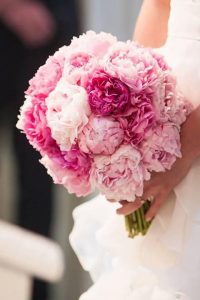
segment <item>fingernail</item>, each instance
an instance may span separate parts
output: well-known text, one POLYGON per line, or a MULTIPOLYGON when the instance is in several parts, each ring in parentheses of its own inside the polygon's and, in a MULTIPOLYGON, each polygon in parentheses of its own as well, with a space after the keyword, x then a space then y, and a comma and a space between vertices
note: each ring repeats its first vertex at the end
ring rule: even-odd
POLYGON ((152 218, 147 216, 146 218, 145 216, 146 221, 149 222, 153 219, 152 218))

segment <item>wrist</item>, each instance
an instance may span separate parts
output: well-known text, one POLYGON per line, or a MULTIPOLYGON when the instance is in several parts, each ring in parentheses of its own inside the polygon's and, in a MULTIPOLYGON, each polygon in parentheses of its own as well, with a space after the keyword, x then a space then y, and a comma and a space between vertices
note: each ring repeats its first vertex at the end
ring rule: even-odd
POLYGON ((192 165, 195 160, 200 156, 200 148, 198 147, 199 146, 191 143, 188 143, 188 146, 187 147, 185 146, 182 152, 182 160, 187 164, 192 165))
POLYGON ((179 184, 189 171, 195 159, 194 156, 193 156, 187 155, 189 156, 182 156, 181 158, 177 158, 171 169, 168 172, 169 184, 169 188, 177 186, 179 184))

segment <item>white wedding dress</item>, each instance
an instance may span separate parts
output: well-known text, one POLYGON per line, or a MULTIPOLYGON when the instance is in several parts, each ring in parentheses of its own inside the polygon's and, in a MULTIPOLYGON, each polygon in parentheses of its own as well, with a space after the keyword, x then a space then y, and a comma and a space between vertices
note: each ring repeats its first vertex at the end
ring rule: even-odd
MULTIPOLYGON (((194 164, 190 171, 183 181, 175 188, 174 192, 162 208, 152 224, 149 231, 145 237, 140 236, 133 239, 129 239, 125 230, 123 217, 116 216, 115 210, 117 205, 109 203, 100 195, 75 209, 74 214, 75 224, 70 239, 71 244, 85 270, 89 271, 95 284, 79 298, 83 300, 200 300, 200 158, 194 164)), ((200 103, 200 0, 172 0, 169 24, 169 32, 166 44, 163 48, 157 50, 163 53, 177 76, 179 85, 183 92, 191 101, 195 107, 200 103)))

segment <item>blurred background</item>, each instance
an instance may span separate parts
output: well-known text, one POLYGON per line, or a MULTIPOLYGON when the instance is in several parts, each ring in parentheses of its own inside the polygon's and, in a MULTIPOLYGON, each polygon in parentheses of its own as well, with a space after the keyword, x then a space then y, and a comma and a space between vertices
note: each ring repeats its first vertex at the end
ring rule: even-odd
POLYGON ((90 279, 87 273, 83 271, 71 249, 68 241, 68 237, 73 225, 72 214, 73 208, 82 202, 90 199, 79 199, 69 194, 61 187, 53 186, 51 179, 43 168, 38 162, 39 157, 25 139, 23 135, 17 132, 15 125, 19 108, 23 101, 23 94, 28 84, 28 80, 32 77, 39 66, 44 63, 48 56, 61 46, 69 43, 73 35, 78 35, 87 30, 91 29, 97 32, 102 31, 109 32, 117 36, 121 40, 132 39, 133 30, 142 0, 81 0, 77 1, 69 0, 0 0, 0 87, 1 91, 0 96, 0 219, 8 221, 51 238, 60 244, 65 254, 66 262, 66 269, 64 277, 59 283, 49 286, 42 282, 37 280, 34 284, 32 300, 77 300, 80 294, 90 286, 90 279))

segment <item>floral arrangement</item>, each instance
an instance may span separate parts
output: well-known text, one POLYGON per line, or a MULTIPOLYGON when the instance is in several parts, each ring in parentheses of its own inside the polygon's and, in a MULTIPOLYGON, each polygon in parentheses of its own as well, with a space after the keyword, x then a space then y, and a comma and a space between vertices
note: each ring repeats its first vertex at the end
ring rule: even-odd
MULTIPOLYGON (((47 172, 51 175, 55 183, 63 185, 70 193, 74 193, 78 196, 84 196, 97 189, 109 199, 134 201, 136 197, 142 197, 144 181, 150 179, 152 172, 160 172, 171 168, 177 157, 181 157, 180 132, 180 126, 185 120, 191 108, 177 89, 176 81, 170 69, 163 58, 151 49, 147 49, 132 41, 120 42, 110 34, 89 31, 78 38, 74 37, 70 45, 60 48, 37 72, 33 78, 26 93, 26 100, 21 108, 17 127, 24 132, 31 145, 40 152, 42 158, 40 162, 47 168, 47 172)), ((129 234, 134 235, 140 233, 145 234, 149 224, 145 221, 144 214, 147 207, 147 203, 135 213, 126 218, 129 234)))

